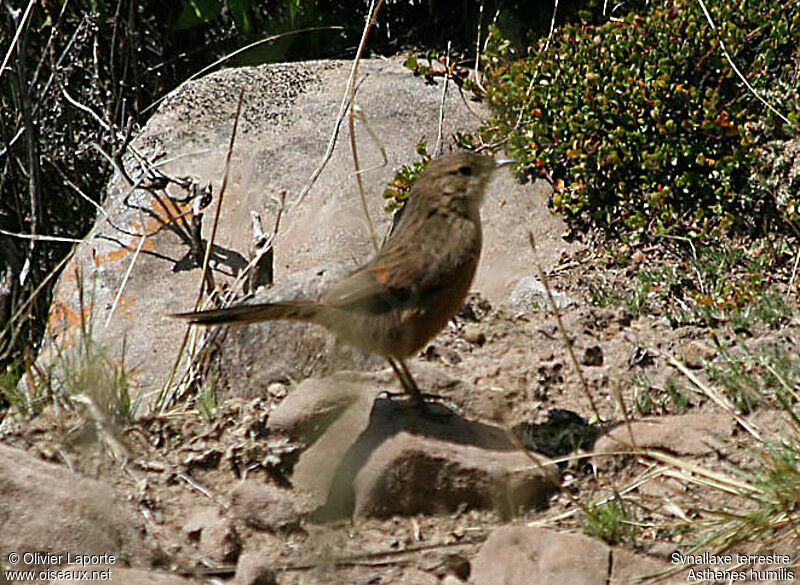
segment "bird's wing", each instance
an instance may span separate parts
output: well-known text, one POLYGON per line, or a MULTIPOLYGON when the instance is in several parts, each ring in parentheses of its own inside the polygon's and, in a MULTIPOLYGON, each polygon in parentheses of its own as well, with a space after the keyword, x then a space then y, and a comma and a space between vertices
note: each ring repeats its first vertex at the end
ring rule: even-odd
POLYGON ((467 228, 458 230, 443 230, 441 242, 429 236, 423 239, 415 237, 393 238, 371 262, 360 268, 332 288, 324 297, 324 303, 349 310, 378 313, 396 309, 413 303, 416 299, 432 294, 447 284, 461 271, 465 269, 464 265, 473 262, 479 251, 480 242, 475 230, 467 228))

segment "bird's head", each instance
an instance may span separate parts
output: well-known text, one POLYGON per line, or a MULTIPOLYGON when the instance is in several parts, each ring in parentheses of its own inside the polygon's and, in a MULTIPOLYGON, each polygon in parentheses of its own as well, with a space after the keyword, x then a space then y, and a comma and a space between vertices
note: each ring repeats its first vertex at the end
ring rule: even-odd
POLYGON ((458 152, 432 160, 413 187, 411 198, 426 199, 428 204, 433 206, 446 205, 464 206, 471 211, 477 212, 481 204, 489 181, 494 170, 509 164, 514 160, 504 159, 497 160, 491 156, 467 152, 458 152))

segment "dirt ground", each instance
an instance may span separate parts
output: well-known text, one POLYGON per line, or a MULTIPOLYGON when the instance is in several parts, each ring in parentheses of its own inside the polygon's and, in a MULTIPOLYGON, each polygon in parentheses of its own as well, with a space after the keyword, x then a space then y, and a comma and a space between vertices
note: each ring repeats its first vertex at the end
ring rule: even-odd
MULTIPOLYGON (((310 583, 387 584, 439 583, 447 574, 465 579, 472 559, 488 535, 501 525, 534 523, 579 532, 586 526, 580 506, 625 491, 648 467, 632 455, 575 458, 561 465, 563 489, 552 496, 546 509, 524 511, 514 518, 500 518, 496 512, 460 508, 447 515, 362 519, 317 525, 290 511, 261 525, 244 517, 233 502, 242 478, 290 489, 292 467, 299 453, 296 444, 269 431, 270 413, 294 385, 277 382, 253 400, 226 399, 221 388, 218 410, 206 419, 191 404, 160 417, 143 418, 115 432, 124 452, 115 458, 107 440, 99 441, 94 424, 80 413, 47 409, 29 422, 5 426, 4 443, 26 449, 44 459, 112 484, 116 493, 140 512, 142 534, 160 568, 207 581, 232 578, 239 555, 257 550, 261 563, 276 570, 280 585, 310 583)), ((551 271, 551 287, 574 301, 560 313, 582 373, 578 376, 553 313, 541 307, 519 315, 489 304, 476 292, 462 311, 409 366, 449 406, 466 418, 488 422, 516 432, 522 443, 553 457, 591 452, 596 437, 647 415, 665 417, 686 413, 716 416, 725 414, 665 359, 670 355, 692 365, 699 351, 712 360, 716 353, 706 325, 674 327, 657 313, 638 316, 620 302, 601 308, 591 305, 598 273, 610 290, 630 291, 636 283, 636 268, 602 269, 596 259, 576 254, 551 271), (664 399, 669 379, 675 379, 684 401, 664 399)), ((726 504, 719 491, 692 489, 674 482, 646 482, 633 492, 638 503, 633 509, 638 529, 635 537, 624 539, 621 546, 664 559, 681 544, 682 532, 665 528, 680 519, 683 502, 701 501, 706 509, 726 504), (664 493, 674 493, 677 512, 669 513, 664 493)), ((732 461, 746 462, 752 438, 728 418, 723 441, 702 454, 682 452, 679 444, 672 452, 718 468, 732 461)), ((723 322, 714 333, 730 347, 793 343, 799 330, 796 320, 775 329, 759 325, 748 331, 734 331, 723 322)), ((772 419, 765 410, 752 418, 767 426, 772 419)))

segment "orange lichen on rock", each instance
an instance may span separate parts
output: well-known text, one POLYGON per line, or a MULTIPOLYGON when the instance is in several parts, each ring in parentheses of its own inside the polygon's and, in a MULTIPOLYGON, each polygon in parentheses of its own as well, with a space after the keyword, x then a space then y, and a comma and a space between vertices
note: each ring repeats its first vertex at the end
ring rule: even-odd
MULTIPOLYGON (((54 299, 48 317, 48 321, 46 330, 48 335, 62 335, 63 333, 79 327, 81 322, 81 316, 66 302, 54 299)), ((89 318, 91 307, 84 307, 83 311, 85 320, 89 318)))
MULTIPOLYGON (((97 266, 116 261, 121 259, 136 250, 138 246, 138 239, 119 249, 100 255, 95 256, 94 260, 97 266)), ((155 245, 151 239, 146 237, 143 245, 142 246, 142 250, 147 251, 155 251, 155 245)))

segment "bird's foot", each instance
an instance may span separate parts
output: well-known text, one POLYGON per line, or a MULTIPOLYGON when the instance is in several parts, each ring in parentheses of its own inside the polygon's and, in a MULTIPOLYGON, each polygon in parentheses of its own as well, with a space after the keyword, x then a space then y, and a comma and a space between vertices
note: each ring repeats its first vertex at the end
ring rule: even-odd
POLYGON ((420 392, 416 394, 412 394, 405 391, 398 392, 389 390, 385 390, 380 393, 390 399, 397 399, 408 398, 412 403, 418 413, 426 418, 441 419, 453 416, 453 412, 442 404, 446 398, 438 394, 420 392))
POLYGON ((442 403, 446 398, 438 394, 421 393, 417 396, 413 397, 415 407, 420 415, 425 418, 439 420, 446 419, 454 416, 454 412, 442 403))

